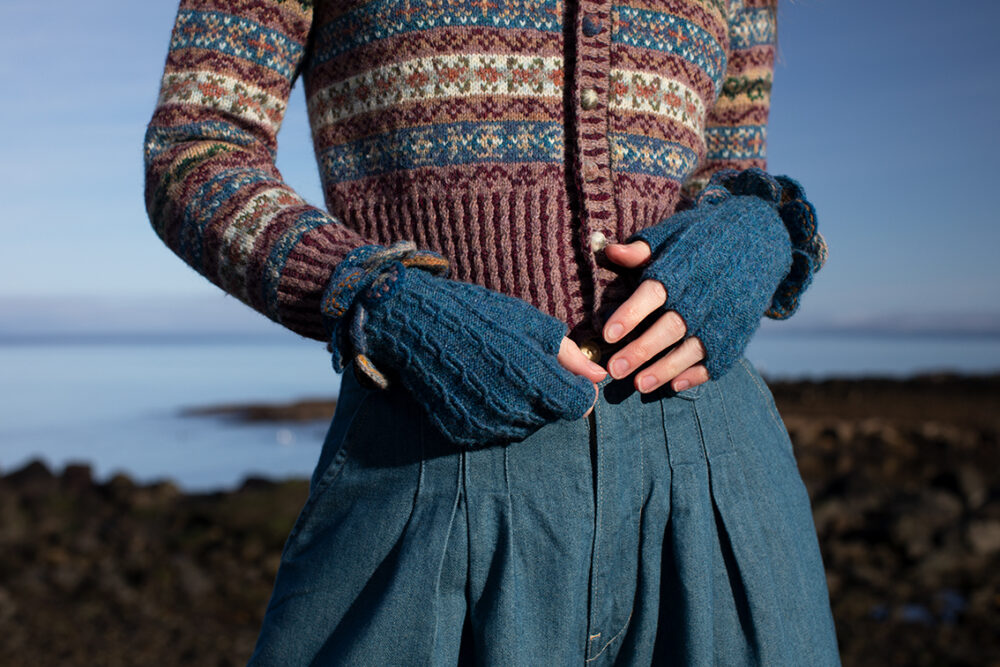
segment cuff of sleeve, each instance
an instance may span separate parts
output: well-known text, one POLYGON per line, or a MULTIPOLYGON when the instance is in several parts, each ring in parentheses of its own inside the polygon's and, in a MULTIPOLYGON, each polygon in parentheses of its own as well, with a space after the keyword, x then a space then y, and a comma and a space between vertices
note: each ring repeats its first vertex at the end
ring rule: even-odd
POLYGON ((357 362, 355 368, 364 372, 375 386, 385 387, 386 377, 378 371, 367 357, 367 344, 364 334, 365 311, 363 301, 388 299, 405 267, 416 267, 438 275, 448 276, 450 263, 436 252, 417 250, 413 241, 399 241, 389 246, 367 245, 353 249, 335 268, 324 291, 320 306, 322 320, 328 335, 328 349, 332 355, 332 363, 335 371, 342 373, 350 356, 357 362))

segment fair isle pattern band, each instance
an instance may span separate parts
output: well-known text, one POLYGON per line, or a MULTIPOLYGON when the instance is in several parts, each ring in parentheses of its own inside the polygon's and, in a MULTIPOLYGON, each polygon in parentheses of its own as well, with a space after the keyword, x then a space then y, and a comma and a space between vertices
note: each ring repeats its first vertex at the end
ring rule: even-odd
POLYGON ((764 160, 766 156, 766 126, 752 125, 750 126, 724 127, 710 127, 705 130, 705 134, 707 150, 707 159, 712 160, 738 161, 745 160, 764 160))
POLYGON ((458 97, 502 95, 560 98, 563 87, 563 66, 561 57, 542 57, 478 54, 455 54, 411 59, 367 71, 336 83, 316 92, 307 104, 317 132, 335 122, 358 114, 419 101, 458 97))
POLYGON ((563 160, 563 129, 561 123, 523 121, 485 122, 467 121, 454 123, 408 128, 361 139, 347 144, 332 146, 321 154, 320 161, 325 177, 340 180, 349 180, 401 169, 405 170, 428 166, 442 166, 483 162, 511 163, 528 161, 545 162, 559 162, 563 160))
POLYGON ((290 206, 302 206, 307 203, 288 188, 279 186, 267 189, 253 196, 240 211, 235 214, 230 225, 225 229, 218 259, 219 275, 225 289, 245 302, 249 299, 246 270, 250 262, 250 257, 259 238, 266 230, 275 217, 290 206))
POLYGON ((610 77, 609 104, 611 108, 635 112, 643 112, 664 115, 697 133, 701 132, 704 126, 706 110, 701 97, 693 90, 680 82, 652 73, 612 68, 610 77))
POLYGON ((268 173, 259 169, 242 167, 223 170, 216 174, 201 186, 193 195, 184 211, 182 232, 179 242, 178 253, 199 271, 203 271, 203 251, 206 227, 214 220, 219 209, 228 203, 233 196, 251 186, 270 183, 274 178, 268 173))
POLYGON ((486 2, 427 0, 371 0, 331 21, 320 29, 317 41, 331 46, 316 55, 313 64, 317 65, 376 41, 416 31, 460 27, 480 27, 532 30, 557 33, 561 31, 562 0, 490 0, 486 2))
POLYGON ((293 73, 292 63, 297 62, 302 56, 303 46, 281 33, 253 21, 222 12, 202 11, 181 11, 178 15, 173 39, 169 48, 174 51, 187 48, 195 48, 215 51, 230 56, 243 59, 270 69, 285 77, 291 77, 293 73))
POLYGON ((741 9, 735 13, 730 22, 730 46, 732 50, 746 49, 756 46, 768 46, 773 44, 776 38, 775 31, 775 26, 770 9, 750 8, 752 9, 741 9))
POLYGON ((284 101, 248 84, 237 78, 207 71, 194 71, 178 73, 167 73, 163 79, 159 101, 160 105, 174 104, 206 107, 229 114, 240 119, 264 125, 268 131, 277 132, 286 109, 284 101))
POLYGON ((702 28, 691 22, 672 14, 624 6, 612 6, 612 21, 618 27, 611 41, 635 47, 651 49, 676 55, 704 70, 715 83, 716 92, 721 88, 727 62, 726 53, 712 35, 702 28))
POLYGON ((169 127, 150 127, 146 134, 144 145, 144 160, 150 161, 158 157, 165 151, 179 142, 192 138, 208 141, 213 140, 233 146, 249 146, 255 143, 256 139, 249 133, 227 122, 215 121, 202 121, 204 122, 187 123, 169 127))
POLYGON ((621 133, 611 133, 609 137, 612 159, 618 171, 634 172, 680 180, 693 169, 697 162, 697 154, 689 148, 681 144, 645 136, 621 133))

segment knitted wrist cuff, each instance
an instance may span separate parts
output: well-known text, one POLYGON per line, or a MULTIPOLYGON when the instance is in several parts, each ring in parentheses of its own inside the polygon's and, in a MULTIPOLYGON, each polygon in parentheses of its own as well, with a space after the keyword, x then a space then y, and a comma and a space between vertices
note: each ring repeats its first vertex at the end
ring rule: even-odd
POLYGON ((814 274, 822 268, 829 254, 825 238, 818 232, 815 208, 806 198, 804 190, 798 182, 785 176, 779 176, 775 179, 783 186, 778 212, 789 232, 792 245, 792 269, 776 290, 771 306, 765 315, 773 319, 787 319, 796 311, 801 296, 812 281, 814 274))
POLYGON ((364 335, 364 323, 367 315, 364 306, 365 299, 386 298, 405 266, 413 266, 447 278, 450 269, 448 261, 438 253, 418 250, 412 241, 400 241, 388 246, 368 245, 355 248, 337 265, 329 280, 320 304, 323 323, 329 338, 327 349, 332 353, 332 364, 335 371, 342 372, 348 360, 354 360, 359 379, 369 386, 385 388, 389 383, 384 375, 376 369, 367 356, 367 342, 364 335))
POLYGON ((796 311, 801 296, 812 281, 814 275, 825 263, 828 252, 825 240, 818 231, 814 206, 806 199, 804 190, 798 182, 786 176, 773 177, 759 168, 752 167, 745 170, 724 169, 715 173, 696 200, 696 206, 720 202, 732 195, 754 195, 771 204, 778 212, 788 232, 791 241, 792 259, 791 269, 776 289, 765 315, 773 319, 787 319, 796 311))

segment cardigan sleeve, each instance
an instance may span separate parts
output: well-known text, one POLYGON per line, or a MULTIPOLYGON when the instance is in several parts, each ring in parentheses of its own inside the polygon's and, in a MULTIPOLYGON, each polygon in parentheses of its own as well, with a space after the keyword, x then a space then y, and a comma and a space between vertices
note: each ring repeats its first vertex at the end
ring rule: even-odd
POLYGON ((286 184, 275 165, 276 139, 291 89, 302 68, 313 14, 310 0, 181 0, 173 29, 157 104, 146 132, 144 144, 145 202, 150 221, 161 240, 190 266, 220 288, 271 319, 304 336, 324 341, 327 337, 321 318, 320 299, 335 265, 352 249, 369 242, 325 211, 308 204, 286 184))
POLYGON ((714 105, 706 115, 705 132, 706 154, 682 187, 682 197, 689 203, 705 186, 713 174, 722 169, 742 170, 753 166, 766 170, 766 135, 776 48, 777 0, 729 0, 729 49, 725 77, 714 105))

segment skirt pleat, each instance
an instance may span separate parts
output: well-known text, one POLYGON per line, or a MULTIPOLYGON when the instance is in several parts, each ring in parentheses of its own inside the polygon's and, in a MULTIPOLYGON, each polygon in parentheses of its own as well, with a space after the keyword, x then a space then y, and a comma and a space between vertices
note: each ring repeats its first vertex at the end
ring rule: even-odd
POLYGON ((676 394, 665 388, 645 395, 634 390, 631 379, 601 381, 598 401, 590 418, 549 423, 520 442, 463 451, 447 443, 401 386, 379 391, 360 387, 349 367, 306 502, 287 541, 251 665, 583 665, 587 667, 667 665, 840 665, 824 570, 809 501, 786 430, 763 379, 744 358, 724 377, 676 394))

